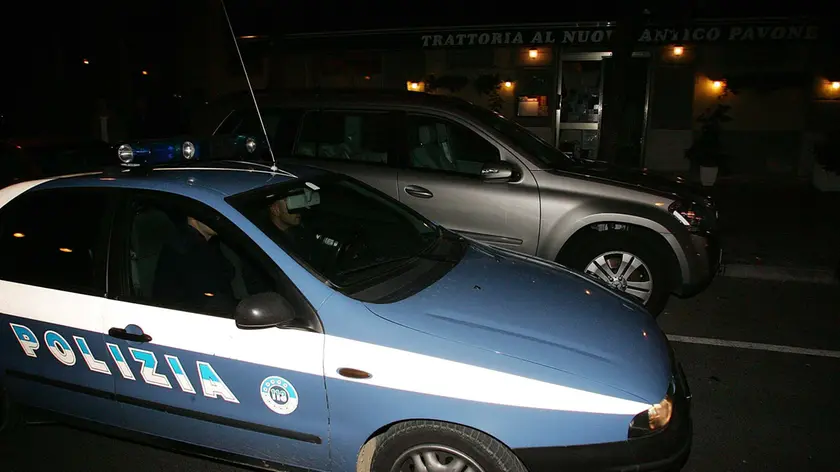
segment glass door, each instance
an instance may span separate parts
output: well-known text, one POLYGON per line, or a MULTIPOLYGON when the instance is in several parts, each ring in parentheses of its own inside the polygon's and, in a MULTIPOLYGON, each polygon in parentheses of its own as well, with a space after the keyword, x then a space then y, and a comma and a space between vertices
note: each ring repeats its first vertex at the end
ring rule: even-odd
POLYGON ((597 159, 601 124, 601 113, 603 102, 603 76, 604 67, 603 58, 611 56, 610 52, 589 52, 585 53, 571 53, 563 54, 560 59, 560 71, 558 84, 559 106, 557 113, 557 134, 556 141, 558 148, 582 158, 589 159, 597 159))

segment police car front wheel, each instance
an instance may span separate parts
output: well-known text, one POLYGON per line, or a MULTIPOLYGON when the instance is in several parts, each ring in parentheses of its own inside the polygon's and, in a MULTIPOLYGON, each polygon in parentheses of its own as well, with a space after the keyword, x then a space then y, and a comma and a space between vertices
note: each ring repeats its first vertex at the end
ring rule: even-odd
POLYGON ((424 421, 408 421, 394 425, 378 438, 377 445, 371 461, 371 472, 526 472, 525 466, 521 462, 507 447, 488 435, 463 426, 436 421, 422 420, 424 421))

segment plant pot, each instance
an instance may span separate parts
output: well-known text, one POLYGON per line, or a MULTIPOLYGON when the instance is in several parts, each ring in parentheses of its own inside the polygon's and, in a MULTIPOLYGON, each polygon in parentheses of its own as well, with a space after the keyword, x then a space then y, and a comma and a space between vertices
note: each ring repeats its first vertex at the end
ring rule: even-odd
POLYGON ((824 192, 836 192, 840 191, 840 174, 829 172, 820 165, 815 163, 813 169, 812 178, 812 182, 815 188, 824 192))
POLYGON ((718 167, 710 167, 700 166, 700 180, 703 186, 713 186, 716 181, 718 173, 718 167))

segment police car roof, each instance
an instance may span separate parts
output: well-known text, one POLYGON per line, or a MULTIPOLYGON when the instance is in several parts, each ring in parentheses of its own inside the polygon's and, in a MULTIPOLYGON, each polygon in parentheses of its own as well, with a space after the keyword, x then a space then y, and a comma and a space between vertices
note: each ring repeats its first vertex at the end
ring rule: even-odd
POLYGON ((278 171, 272 171, 268 164, 233 161, 196 161, 196 162, 140 168, 131 168, 122 172, 101 172, 57 177, 38 186, 38 189, 46 189, 90 187, 110 187, 157 190, 194 198, 200 201, 224 198, 274 184, 314 178, 330 172, 307 166, 278 166, 278 171))

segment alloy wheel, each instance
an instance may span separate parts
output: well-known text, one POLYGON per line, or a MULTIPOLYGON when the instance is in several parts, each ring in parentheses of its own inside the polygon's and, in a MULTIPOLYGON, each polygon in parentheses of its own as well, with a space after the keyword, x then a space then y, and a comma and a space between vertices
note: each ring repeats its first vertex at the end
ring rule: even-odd
POLYGON ((645 262, 636 255, 623 251, 611 251, 602 254, 593 259, 586 267, 584 273, 597 278, 614 288, 634 296, 645 303, 650 299, 653 288, 653 280, 650 270, 645 262))
POLYGON ((400 455, 391 468, 391 472, 484 472, 475 460, 466 454, 453 448, 441 445, 428 444, 413 447, 400 455))

